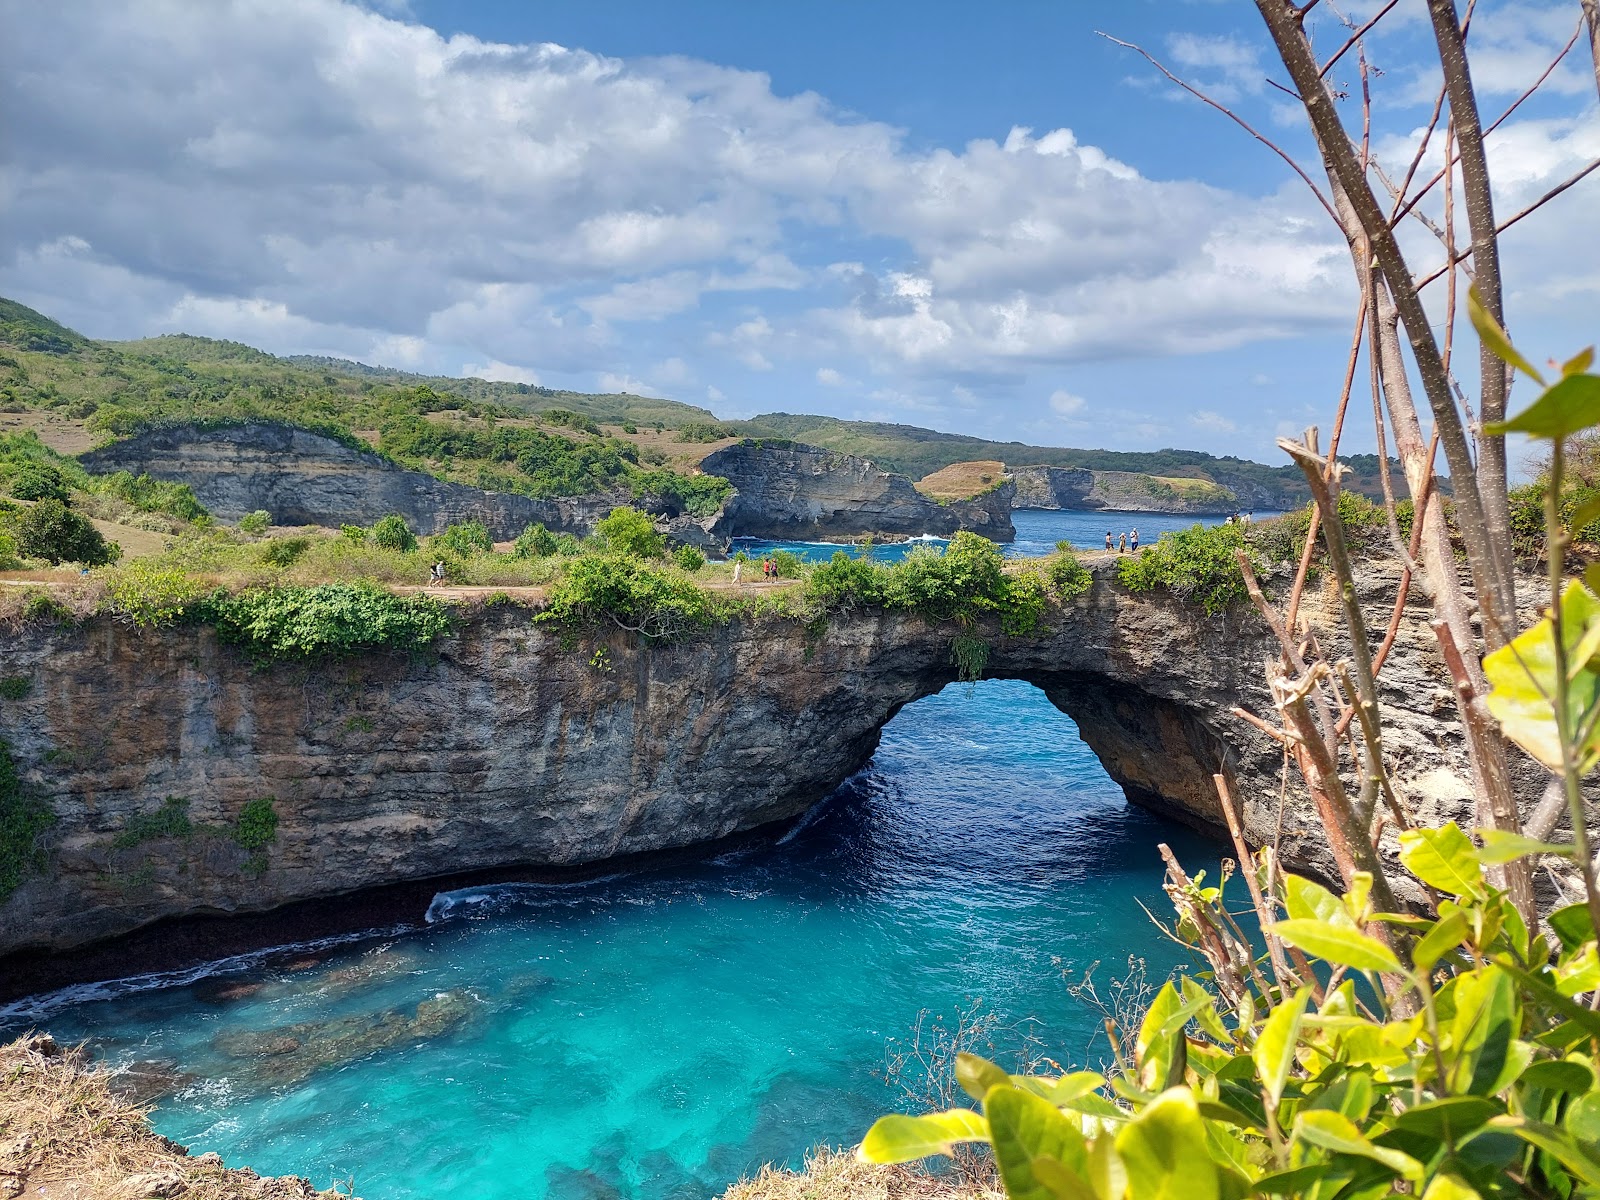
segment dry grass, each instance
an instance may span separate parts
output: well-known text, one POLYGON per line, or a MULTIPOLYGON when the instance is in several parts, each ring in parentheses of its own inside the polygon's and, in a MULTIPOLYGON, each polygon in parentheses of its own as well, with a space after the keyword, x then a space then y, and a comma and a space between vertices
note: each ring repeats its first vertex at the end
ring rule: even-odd
POLYGON ((87 429, 85 421, 64 417, 57 414, 31 411, 19 413, 0 413, 0 435, 34 431, 45 445, 60 454, 74 456, 92 449, 100 439, 87 429))
POLYGON ((992 487, 1000 481, 1005 472, 1004 464, 996 460, 981 460, 951 464, 925 477, 914 485, 919 492, 937 500, 962 500, 970 498, 992 487))
POLYGON ((1001 1200, 1003 1194, 998 1189, 965 1185, 956 1180, 932 1176, 908 1167, 884 1167, 860 1162, 851 1151, 820 1147, 809 1154, 803 1172, 765 1166, 755 1178, 741 1181, 724 1193, 720 1200, 1001 1200))
POLYGON ((143 1198, 184 1196, 184 1200, 308 1200, 337 1193, 319 1193, 308 1181, 294 1177, 262 1178, 247 1169, 227 1169, 217 1155, 190 1157, 185 1149, 150 1131, 145 1110, 115 1094, 109 1073, 90 1064, 81 1049, 61 1050, 47 1037, 28 1037, 0 1046, 0 1196, 61 1200, 139 1200, 143 1198))

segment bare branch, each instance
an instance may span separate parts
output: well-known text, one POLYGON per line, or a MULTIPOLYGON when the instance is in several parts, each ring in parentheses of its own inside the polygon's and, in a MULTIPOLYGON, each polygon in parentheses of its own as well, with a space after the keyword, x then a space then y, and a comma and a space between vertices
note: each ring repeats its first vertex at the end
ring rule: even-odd
POLYGON ((1324 63, 1319 72, 1319 77, 1325 77, 1328 71, 1345 54, 1390 11, 1397 6, 1400 0, 1390 0, 1383 8, 1350 36, 1341 48, 1324 63))
POLYGON ((1259 142, 1271 150, 1291 168, 1306 185, 1329 215, 1338 221, 1332 205, 1305 170, 1288 154, 1237 114, 1176 75, 1141 47, 1098 30, 1097 34, 1116 45, 1132 50, 1143 57, 1169 80, 1207 105, 1215 109, 1233 121, 1259 142))

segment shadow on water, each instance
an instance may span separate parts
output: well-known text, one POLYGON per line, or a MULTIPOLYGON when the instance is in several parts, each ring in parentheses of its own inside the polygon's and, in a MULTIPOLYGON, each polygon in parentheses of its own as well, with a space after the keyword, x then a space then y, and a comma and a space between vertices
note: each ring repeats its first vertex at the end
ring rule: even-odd
POLYGON ((881 1077, 886 1042, 904 1038, 924 1007, 942 1015, 980 1001, 1007 1024, 1024 1020, 1058 1058, 1079 1058, 1099 1019, 1065 995, 1061 972, 1144 955, 1159 978, 1173 958, 1135 902, 1162 905, 1155 842, 1168 841, 1197 869, 1219 850, 1166 819, 1129 807, 1062 714, 1031 684, 999 681, 945 691, 908 707, 888 725, 873 763, 779 839, 698 861, 576 883, 471 887, 436 897, 427 929, 345 944, 289 948, 186 984, 55 1006, 43 1022, 61 1038, 91 1038, 146 1096, 159 1094, 158 1131, 266 1172, 306 1173, 319 1183, 355 1170, 357 1191, 373 1200, 464 1190, 490 1197, 705 1197, 769 1160, 795 1162, 816 1142, 848 1143, 899 1098, 881 1077))

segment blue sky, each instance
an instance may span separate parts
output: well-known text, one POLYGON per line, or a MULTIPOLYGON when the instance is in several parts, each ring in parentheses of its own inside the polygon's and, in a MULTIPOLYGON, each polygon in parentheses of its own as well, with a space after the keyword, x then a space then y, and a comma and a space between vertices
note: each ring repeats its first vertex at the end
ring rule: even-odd
MULTIPOLYGON (((1328 418, 1355 309, 1347 256, 1338 236, 1281 162, 1095 30, 1141 44, 1303 154, 1303 119, 1267 82, 1271 55, 1246 0, 1096 3, 636 3, 266 0, 93 0, 48 9, 0 0, 0 82, 10 123, 1 173, 0 290, 100 337, 184 331, 242 340, 281 353, 329 353, 418 370, 667 395, 734 417, 781 409, 896 421, 1046 444, 1142 449, 1179 445, 1277 462, 1273 437, 1328 418)), ((1600 298, 1600 174, 1507 237, 1513 331, 1539 354, 1566 354, 1592 340, 1600 298)), ((1600 115, 1586 60, 1574 55, 1493 144, 1506 212, 1600 153, 1600 115)), ((1576 25, 1576 3, 1483 0, 1472 38, 1485 110, 1495 113, 1534 78, 1576 25)), ((1380 160, 1402 167, 1432 100, 1421 0, 1404 0, 1374 40, 1380 160)), ((1438 257, 1421 226, 1407 232, 1418 264, 1438 257)), ((1342 34, 1330 14, 1317 36, 1330 47, 1342 34)), ((1366 449, 1373 438, 1358 421, 1346 445, 1366 449)))

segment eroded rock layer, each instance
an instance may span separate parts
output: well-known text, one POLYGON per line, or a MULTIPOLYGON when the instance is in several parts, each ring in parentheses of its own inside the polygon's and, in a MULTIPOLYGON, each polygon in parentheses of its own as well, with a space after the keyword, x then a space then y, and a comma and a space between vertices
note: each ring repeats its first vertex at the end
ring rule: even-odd
MULTIPOLYGON (((265 910, 287 902, 507 865, 565 866, 702 842, 800 814, 868 761, 884 724, 903 706, 952 682, 951 628, 873 611, 833 617, 822 632, 778 617, 732 623, 685 645, 647 649, 616 629, 571 641, 521 607, 502 605, 467 613, 456 635, 429 656, 372 656, 317 665, 255 669, 201 626, 141 632, 101 617, 80 626, 33 623, 9 637, 6 672, 29 680, 28 696, 0 705, 0 735, 10 744, 28 789, 49 803, 57 819, 41 842, 44 864, 0 905, 0 951, 78 946, 175 915, 265 910), (252 845, 246 806, 269 797, 277 825, 265 844, 252 845)), ((1219 815, 1211 773, 1231 778, 1253 837, 1269 843, 1279 836, 1280 752, 1274 743, 1229 713, 1236 704, 1270 716, 1260 664, 1275 652, 1255 614, 1243 610, 1212 619, 1180 601, 1127 594, 1102 570, 1088 594, 1051 613, 1040 636, 1007 638, 991 628, 990 675, 1031 680, 1076 721, 1084 737, 1129 796, 1214 829, 1219 815)), ((1470 819, 1461 746, 1451 721, 1450 692, 1419 611, 1411 613, 1383 675, 1395 777, 1422 820, 1470 819)), ((1332 870, 1317 823, 1291 793, 1280 842, 1289 860, 1327 876, 1332 870)), ((1310 595, 1305 612, 1332 646, 1332 596, 1310 595)), ((1375 578, 1365 599, 1377 610, 1392 593, 1393 580, 1375 578)))

